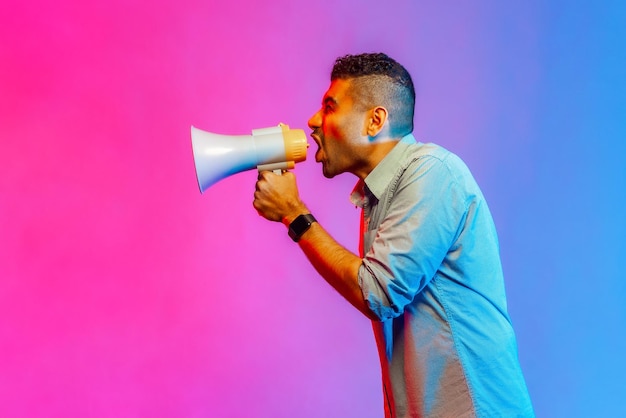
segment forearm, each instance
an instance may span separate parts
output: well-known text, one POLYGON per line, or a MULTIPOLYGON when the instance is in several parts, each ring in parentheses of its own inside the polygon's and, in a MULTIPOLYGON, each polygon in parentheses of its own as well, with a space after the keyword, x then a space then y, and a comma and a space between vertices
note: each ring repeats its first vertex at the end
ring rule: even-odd
POLYGON ((303 234, 298 243, 310 262, 322 277, 339 293, 350 303, 370 319, 376 319, 364 299, 358 281, 358 272, 362 262, 361 258, 346 249, 330 236, 317 221, 303 234))
MULTIPOLYGON (((300 236, 298 243, 310 262, 325 280, 356 308, 370 318, 373 316, 364 300, 358 281, 358 272, 362 262, 361 258, 346 249, 334 240, 316 221, 300 236)), ((299 197, 294 176, 291 172, 287 172, 280 176, 270 172, 261 172, 257 181, 253 204, 258 213, 269 220, 282 222, 287 227, 300 215, 310 213, 299 197)))

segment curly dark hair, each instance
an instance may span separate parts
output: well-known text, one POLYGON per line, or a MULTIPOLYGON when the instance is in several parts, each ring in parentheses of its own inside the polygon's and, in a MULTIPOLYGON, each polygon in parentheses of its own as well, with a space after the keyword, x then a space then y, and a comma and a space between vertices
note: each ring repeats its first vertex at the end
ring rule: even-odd
POLYGON ((397 135, 405 135, 412 132, 415 104, 415 89, 411 76, 403 66, 393 59, 383 53, 366 53, 357 55, 346 55, 336 59, 331 74, 331 81, 338 79, 352 80, 352 92, 356 101, 363 106, 370 107, 381 105, 387 108, 392 134, 397 135))

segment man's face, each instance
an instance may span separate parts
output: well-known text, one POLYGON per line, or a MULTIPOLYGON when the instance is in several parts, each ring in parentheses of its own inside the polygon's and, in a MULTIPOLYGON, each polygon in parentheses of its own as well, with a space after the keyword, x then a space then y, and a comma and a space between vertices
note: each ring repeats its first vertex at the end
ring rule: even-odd
POLYGON ((366 157, 360 149, 360 145, 367 144, 367 137, 365 133, 366 111, 356 106, 350 90, 350 80, 335 79, 323 97, 321 109, 309 119, 308 125, 313 131, 311 135, 319 147, 315 155, 316 161, 322 163, 324 176, 330 178, 345 172, 356 173, 362 161, 366 157))

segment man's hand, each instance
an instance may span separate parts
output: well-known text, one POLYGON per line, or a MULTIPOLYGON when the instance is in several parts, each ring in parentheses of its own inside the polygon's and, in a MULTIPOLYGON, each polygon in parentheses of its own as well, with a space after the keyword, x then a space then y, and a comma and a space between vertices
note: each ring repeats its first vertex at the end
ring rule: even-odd
POLYGON ((288 226, 299 214, 309 213, 308 209, 300 199, 294 174, 290 172, 284 172, 281 176, 270 171, 264 171, 259 174, 255 192, 253 205, 259 214, 269 220, 283 223, 288 226))

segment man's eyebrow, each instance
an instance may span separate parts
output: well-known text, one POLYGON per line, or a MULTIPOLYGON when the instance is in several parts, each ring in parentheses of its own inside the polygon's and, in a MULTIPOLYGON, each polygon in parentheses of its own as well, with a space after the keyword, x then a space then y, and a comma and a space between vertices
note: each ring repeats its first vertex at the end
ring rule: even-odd
POLYGON ((330 96, 325 96, 323 100, 323 104, 326 105, 330 104, 334 105, 338 104, 337 103, 336 99, 330 96))

